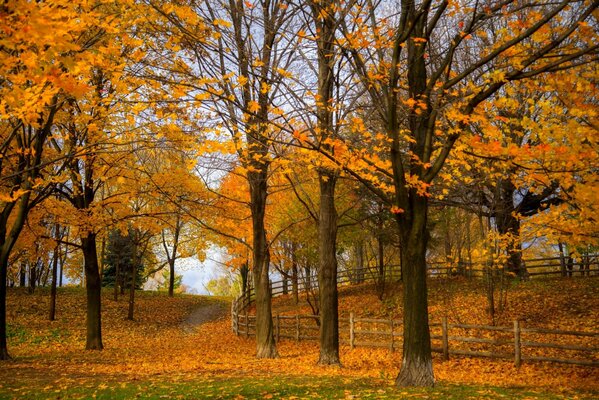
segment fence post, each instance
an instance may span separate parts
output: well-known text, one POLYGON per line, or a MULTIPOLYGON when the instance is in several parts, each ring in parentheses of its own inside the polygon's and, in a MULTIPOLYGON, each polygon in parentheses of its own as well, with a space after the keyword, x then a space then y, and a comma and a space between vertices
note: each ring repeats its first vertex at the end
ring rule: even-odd
POLYGON ((447 318, 445 315, 442 319, 442 346, 443 356, 444 360, 449 360, 448 338, 448 323, 447 318))
POLYGON ((393 354, 394 350, 394 323, 393 319, 390 319, 390 331, 391 337, 390 350, 393 354))
POLYGON ((300 342, 300 316, 298 315, 296 315, 296 341, 300 342))
POLYGON ((353 350, 354 348, 354 314, 352 311, 350 314, 349 326, 350 328, 350 349, 353 350))
POLYGON ((516 367, 520 367, 521 363, 521 334, 520 325, 518 320, 514 320, 514 339, 515 361, 515 365, 516 367))
POLYGON ((278 343, 280 340, 280 318, 278 313, 277 312, 276 319, 276 342, 278 343))
POLYGON ((248 309, 246 306, 244 314, 245 316, 245 337, 248 338, 249 336, 249 322, 248 309))

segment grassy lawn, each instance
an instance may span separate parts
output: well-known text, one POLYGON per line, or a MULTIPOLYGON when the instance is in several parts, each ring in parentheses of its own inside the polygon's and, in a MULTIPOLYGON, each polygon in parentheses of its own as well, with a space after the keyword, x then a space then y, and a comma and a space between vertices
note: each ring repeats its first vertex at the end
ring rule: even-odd
POLYGON ((448 384, 440 383, 433 389, 397 389, 388 381, 344 378, 337 379, 317 377, 278 377, 273 378, 253 377, 228 377, 202 378, 195 380, 173 381, 167 377, 150 381, 94 383, 88 382, 78 387, 74 382, 51 385, 38 389, 30 390, 28 386, 12 387, 0 386, 0 399, 119 399, 249 399, 393 399, 412 398, 435 399, 548 399, 598 398, 599 392, 585 391, 566 391, 562 393, 552 393, 522 388, 448 384))

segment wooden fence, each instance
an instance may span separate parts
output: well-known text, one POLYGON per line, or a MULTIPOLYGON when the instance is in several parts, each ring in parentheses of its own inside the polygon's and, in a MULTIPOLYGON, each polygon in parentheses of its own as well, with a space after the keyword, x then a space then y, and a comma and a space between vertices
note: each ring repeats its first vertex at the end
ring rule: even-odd
MULTIPOLYGON (((517 321, 510 327, 461 324, 450 324, 444 319, 440 322, 431 324, 432 351, 442 353, 446 360, 451 355, 512 359, 517 367, 524 361, 544 361, 592 366, 599 366, 599 333, 533 328, 525 328, 517 321)), ((402 330, 400 321, 393 320, 356 318, 352 313, 348 319, 340 319, 340 343, 349 344, 350 348, 361 347, 384 347, 393 351, 401 347, 402 330)), ((529 277, 553 275, 570 276, 577 274, 584 276, 596 276, 599 271, 599 255, 588 255, 578 259, 569 259, 557 257, 524 260, 529 277)), ((277 315, 272 318, 276 340, 286 339, 301 340, 318 340, 318 315, 277 315)), ((235 334, 247 337, 255 335, 255 317, 248 312, 254 298, 254 291, 251 289, 233 301, 231 308, 232 329, 235 334)), ((386 266, 382 276, 377 268, 369 267, 358 270, 341 270, 338 274, 338 286, 383 279, 387 281, 400 280, 401 270, 398 265, 386 266)), ((427 272, 429 277, 443 277, 461 275, 474 278, 483 276, 485 267, 480 264, 467 264, 449 265, 445 263, 429 263, 427 272)), ((298 291, 318 287, 317 276, 298 277, 298 291)), ((283 281, 273 281, 271 285, 271 294, 275 296, 292 292, 290 285, 283 281)))
MULTIPOLYGON (((446 361, 451 355, 455 355, 496 359, 512 359, 517 367, 524 361, 540 361, 590 366, 599 366, 599 332, 582 332, 523 327, 521 321, 514 321, 512 326, 495 326, 449 323, 446 317, 440 322, 430 324, 431 331, 432 351, 442 354, 446 361)), ((357 347, 388 348, 391 352, 401 348, 403 331, 401 321, 390 319, 358 318, 351 312, 349 318, 340 319, 340 343, 348 344, 351 350, 357 347)), ((297 341, 306 340, 318 340, 318 315, 276 315, 273 319, 276 342, 286 338, 297 341)), ((255 316, 246 313, 240 314, 232 313, 233 331, 238 335, 249 337, 255 335, 255 316)))
MULTIPOLYGON (((552 275, 569 276, 578 275, 591 277, 599 275, 599 255, 589 255, 575 259, 555 257, 532 259, 525 259, 524 263, 529 277, 536 277, 552 275)), ((387 265, 382 276, 377 267, 367 267, 349 270, 345 269, 339 271, 337 281, 339 286, 347 285, 369 281, 374 282, 383 278, 386 282, 399 281, 401 277, 401 269, 399 265, 387 265)), ((435 278, 455 276, 464 276, 470 278, 479 278, 485 275, 485 267, 483 263, 458 263, 452 264, 445 262, 432 262, 427 265, 427 273, 429 278, 435 278)), ((271 281, 271 293, 274 297, 292 292, 290 279, 271 281)), ((312 274, 308 276, 298 276, 298 291, 304 291, 309 288, 318 288, 317 276, 312 274)), ((244 308, 250 305, 254 297, 254 291, 251 286, 248 291, 237 299, 236 307, 242 312, 244 308)), ((502 269, 497 269, 497 273, 503 273, 502 269)))

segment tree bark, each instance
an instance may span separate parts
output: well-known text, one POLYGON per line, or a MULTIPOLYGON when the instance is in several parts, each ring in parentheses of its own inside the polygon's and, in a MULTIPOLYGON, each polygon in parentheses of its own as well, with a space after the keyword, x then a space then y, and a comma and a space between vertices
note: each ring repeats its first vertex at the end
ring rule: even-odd
POLYGON ((31 264, 30 262, 29 267, 29 283, 28 292, 32 295, 35 291, 37 278, 36 274, 37 270, 37 268, 36 264, 31 264))
MULTIPOLYGON (((415 188, 407 188, 405 182, 405 174, 409 173, 422 178, 425 174, 424 168, 418 162, 408 161, 409 170, 404 170, 401 150, 399 146, 399 123, 396 106, 391 106, 392 117, 388 121, 393 140, 391 152, 397 203, 404 211, 395 214, 398 225, 401 242, 404 317, 402 365, 396 381, 397 385, 403 387, 409 386, 432 387, 434 383, 428 314, 428 301, 426 279, 426 265, 428 202, 427 193, 421 193, 415 188)), ((430 126, 434 126, 434 116, 431 112, 430 98, 426 95, 427 73, 426 47, 416 42, 415 38, 425 37, 427 14, 418 16, 414 3, 404 0, 402 7, 407 19, 414 23, 407 42, 407 59, 410 66, 407 73, 410 98, 423 102, 426 106, 422 113, 410 112, 407 123, 416 142, 410 143, 410 151, 417 156, 418 160, 428 161, 431 141, 426 138, 431 136, 430 126)), ((391 94, 392 98, 391 104, 397 104, 396 94, 391 94)), ((401 50, 396 49, 393 62, 401 50)), ((395 82, 399 75, 394 75, 391 82, 395 82)))
POLYGON ((7 341, 7 333, 6 310, 6 301, 7 289, 6 285, 8 264, 8 252, 4 251, 4 244, 0 251, 0 360, 7 360, 11 358, 8 352, 7 341))
POLYGON ((253 274, 256 297, 256 358, 274 358, 278 357, 274 335, 272 316, 271 294, 269 276, 269 264, 270 260, 265 227, 265 213, 267 193, 267 165, 262 165, 261 170, 246 173, 250 184, 250 201, 253 229, 253 274))
POLYGON ((175 260, 173 259, 169 261, 169 284, 168 293, 169 297, 174 297, 175 276, 175 260))
POLYGON ((333 173, 320 172, 319 176, 320 184, 319 240, 319 268, 318 272, 319 286, 320 316, 320 355, 318 363, 322 365, 339 365, 339 340, 338 317, 337 269, 336 250, 337 224, 337 215, 334 196, 337 176, 333 173))
POLYGON ((425 387, 434 385, 428 315, 428 307, 426 277, 426 258, 427 234, 426 230, 428 201, 424 196, 413 203, 413 209, 410 224, 409 219, 398 218, 398 224, 402 241, 402 259, 404 286, 403 291, 404 316, 403 351, 402 366, 396 381, 397 386, 421 386, 425 387))
POLYGON ((101 327, 101 280, 98 261, 96 243, 96 234, 91 232, 81 238, 82 248, 84 259, 84 264, 86 287, 87 306, 86 323, 86 350, 103 350, 101 327))
POLYGON ((21 287, 25 287, 26 285, 26 264, 23 262, 21 262, 19 272, 19 286, 21 287))
MULTIPOLYGON (((59 254, 60 244, 57 244, 54 250, 53 258, 52 263, 52 270, 51 293, 50 297, 49 320, 54 322, 56 315, 56 308, 57 286, 58 265, 59 259, 59 254)), ((58 236, 59 227, 56 224, 56 235, 58 236)))
POLYGON ((516 211, 513 197, 516 190, 515 184, 506 178, 498 183, 498 190, 499 194, 498 199, 499 204, 496 214, 497 232, 503 235, 508 235, 507 244, 507 270, 515 274, 520 277, 524 277, 528 274, 522 260, 522 247, 520 237, 520 219, 515 215, 516 211))
POLYGON ((364 272, 365 267, 364 262, 364 243, 361 239, 360 241, 356 242, 354 249, 355 253, 355 258, 353 280, 355 284, 359 284, 364 282, 364 272))

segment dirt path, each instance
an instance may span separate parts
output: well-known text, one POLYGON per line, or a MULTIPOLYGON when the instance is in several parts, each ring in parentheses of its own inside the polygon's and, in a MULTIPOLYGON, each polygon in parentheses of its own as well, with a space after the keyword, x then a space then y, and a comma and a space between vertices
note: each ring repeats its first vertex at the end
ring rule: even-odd
POLYGON ((182 330, 186 333, 193 333, 197 327, 207 322, 219 319, 226 316, 228 311, 228 304, 224 302, 218 302, 205 305, 199 307, 192 312, 182 324, 182 330))

